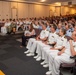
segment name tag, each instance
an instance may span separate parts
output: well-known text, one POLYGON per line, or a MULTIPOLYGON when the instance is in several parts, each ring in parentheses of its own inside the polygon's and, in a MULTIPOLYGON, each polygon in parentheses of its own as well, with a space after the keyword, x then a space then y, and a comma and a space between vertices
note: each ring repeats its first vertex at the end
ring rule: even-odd
POLYGON ((61 41, 64 41, 62 38, 61 41))
POLYGON ((52 36, 53 38, 55 37, 53 36, 52 36))

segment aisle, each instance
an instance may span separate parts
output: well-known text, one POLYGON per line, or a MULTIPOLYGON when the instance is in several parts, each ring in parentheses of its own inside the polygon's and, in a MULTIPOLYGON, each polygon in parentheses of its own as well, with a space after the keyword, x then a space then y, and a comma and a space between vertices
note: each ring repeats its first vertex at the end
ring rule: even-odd
POLYGON ((40 64, 40 62, 36 62, 36 60, 32 57, 26 57, 26 54, 25 56, 24 51, 27 49, 25 48, 20 48, 19 45, 20 47, 20 42, 19 42, 15 40, 21 37, 21 35, 8 35, 6 36, 0 36, 0 70, 1 70, 7 75, 45 75, 45 72, 49 69, 47 68, 48 69, 43 68, 40 64))

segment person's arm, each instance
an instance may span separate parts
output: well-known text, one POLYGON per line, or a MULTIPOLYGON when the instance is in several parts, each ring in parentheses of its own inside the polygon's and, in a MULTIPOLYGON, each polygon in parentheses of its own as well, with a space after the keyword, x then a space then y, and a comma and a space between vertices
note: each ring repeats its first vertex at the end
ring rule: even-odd
POLYGON ((40 40, 40 36, 39 34, 36 38, 36 40, 40 40))
POLYGON ((28 32, 26 36, 31 36, 35 34, 35 30, 32 30, 31 34, 29 33, 28 32))
POLYGON ((64 48, 66 47, 64 46, 55 48, 56 50, 60 50, 60 51, 64 48))
POLYGON ((60 52, 58 52, 58 56, 59 55, 63 54, 66 49, 65 47, 67 42, 67 39, 65 39, 63 43, 63 45, 60 49, 59 48, 60 52))
POLYGON ((46 41, 47 39, 47 37, 46 37, 42 39, 39 40, 46 41))
POLYGON ((57 42, 54 42, 50 43, 47 44, 51 45, 55 45, 56 43, 57 42))
POLYGON ((35 35, 35 30, 33 29, 30 35, 35 35))
POLYGON ((76 55, 76 51, 74 49, 73 45, 72 40, 69 40, 70 46, 70 48, 72 56, 75 56, 76 55))
POLYGON ((66 49, 67 48, 63 48, 62 50, 58 52, 58 56, 59 55, 63 54, 66 49))

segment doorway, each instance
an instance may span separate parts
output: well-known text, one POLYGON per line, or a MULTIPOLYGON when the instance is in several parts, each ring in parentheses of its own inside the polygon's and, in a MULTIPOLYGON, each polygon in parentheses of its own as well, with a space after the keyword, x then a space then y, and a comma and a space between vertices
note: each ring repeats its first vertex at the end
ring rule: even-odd
POLYGON ((18 18, 17 13, 17 8, 12 8, 11 13, 11 14, 12 19, 17 19, 18 18))

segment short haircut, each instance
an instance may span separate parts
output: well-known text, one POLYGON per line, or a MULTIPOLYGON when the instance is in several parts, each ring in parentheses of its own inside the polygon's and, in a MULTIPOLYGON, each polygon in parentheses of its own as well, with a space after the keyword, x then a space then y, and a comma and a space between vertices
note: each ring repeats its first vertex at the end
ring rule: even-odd
POLYGON ((60 30, 62 31, 65 36, 66 33, 66 29, 62 28, 60 30))
POLYGON ((57 26, 53 24, 53 25, 50 26, 53 27, 56 31, 57 27, 57 26))

